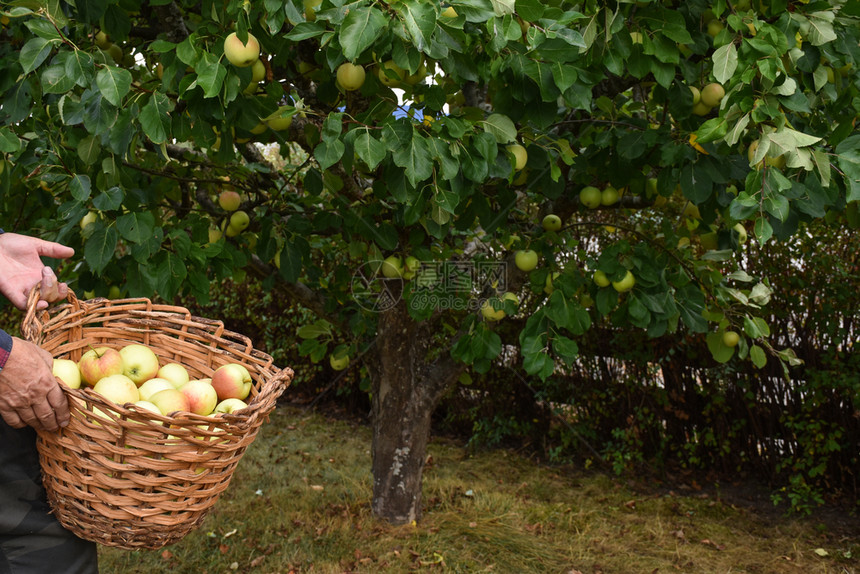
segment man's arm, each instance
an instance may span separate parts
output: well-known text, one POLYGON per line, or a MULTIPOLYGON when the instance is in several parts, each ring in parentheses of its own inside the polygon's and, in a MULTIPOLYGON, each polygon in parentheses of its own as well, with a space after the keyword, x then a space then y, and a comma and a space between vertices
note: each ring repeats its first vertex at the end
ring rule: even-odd
POLYGON ((53 359, 48 352, 34 344, 12 336, 0 329, 0 415, 12 428, 21 428, 28 425, 38 430, 54 431, 68 424, 70 418, 67 401, 52 372, 53 359))
MULTIPOLYGON (((67 401, 52 371, 53 359, 48 352, 36 345, 0 330, 0 414, 6 423, 15 428, 20 428, 29 425, 38 430, 52 431, 67 424, 70 418, 67 401)), ((67 285, 58 282, 53 270, 42 263, 41 257, 66 258, 74 254, 74 250, 60 244, 22 235, 0 231, 0 291, 19 309, 25 310, 28 296, 34 285, 41 283, 41 299, 38 305, 42 309, 52 302, 65 298, 68 292, 67 285)))

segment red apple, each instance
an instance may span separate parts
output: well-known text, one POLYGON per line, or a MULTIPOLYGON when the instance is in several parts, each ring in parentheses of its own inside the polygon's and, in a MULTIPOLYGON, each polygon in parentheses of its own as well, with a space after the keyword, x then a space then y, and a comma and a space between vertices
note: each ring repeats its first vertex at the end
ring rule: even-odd
POLYGON ((201 380, 192 380, 180 387, 179 391, 184 394, 188 400, 190 412, 204 416, 212 413, 218 402, 218 396, 213 386, 209 382, 201 380))
POLYGON ((84 384, 92 387, 101 379, 108 376, 116 374, 122 374, 123 370, 123 360, 118 350, 107 347, 99 347, 91 349, 83 354, 78 364, 82 380, 84 384))
POLYGON ((245 367, 236 363, 231 363, 219 367, 213 374, 211 383, 215 390, 220 401, 229 398, 245 399, 249 395, 253 381, 245 367))

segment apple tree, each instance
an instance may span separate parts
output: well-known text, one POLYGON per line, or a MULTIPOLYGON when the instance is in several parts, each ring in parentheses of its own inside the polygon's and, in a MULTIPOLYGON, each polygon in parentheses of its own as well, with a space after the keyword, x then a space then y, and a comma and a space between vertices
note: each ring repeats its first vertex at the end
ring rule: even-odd
POLYGON ((659 1, 533 0, 262 0, 91 0, 17 0, 0 3, 0 199, 4 228, 42 234, 76 247, 76 259, 61 270, 79 294, 172 298, 181 293, 206 300, 213 280, 257 281, 319 317, 294 333, 284 333, 312 361, 365 371, 373 411, 373 512, 393 523, 411 522, 421 515, 421 481, 432 412, 442 396, 471 372, 485 372, 503 361, 544 380, 576 361, 578 344, 596 326, 640 330, 649 336, 705 334, 713 360, 797 363, 791 350, 774 347, 763 311, 777 285, 745 268, 744 243, 790 241, 813 218, 827 218, 856 226, 860 184, 860 75, 860 10, 856 1, 774 0, 659 1))

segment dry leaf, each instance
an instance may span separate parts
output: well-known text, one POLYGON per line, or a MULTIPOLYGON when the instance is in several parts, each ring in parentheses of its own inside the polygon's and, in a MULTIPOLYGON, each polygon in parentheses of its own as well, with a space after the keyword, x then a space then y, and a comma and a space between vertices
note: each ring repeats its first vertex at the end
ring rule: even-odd
POLYGON ((317 491, 319 492, 324 490, 324 486, 320 485, 311 485, 310 488, 315 491, 317 491))

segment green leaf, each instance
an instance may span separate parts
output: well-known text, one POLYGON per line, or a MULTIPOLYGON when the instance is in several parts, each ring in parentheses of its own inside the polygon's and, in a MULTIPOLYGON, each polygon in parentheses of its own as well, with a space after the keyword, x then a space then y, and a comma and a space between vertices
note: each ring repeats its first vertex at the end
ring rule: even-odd
POLYGON ((754 229, 754 233, 758 241, 763 245, 773 236, 773 229, 770 223, 764 218, 759 218, 755 220, 754 229))
MULTIPOLYGON (((838 163, 844 174, 847 186, 846 202, 856 201, 860 201, 860 149, 856 149, 846 150, 839 152, 842 146, 837 148, 838 156, 838 163)), ((855 137, 850 139, 856 142, 859 138, 855 137)))
POLYGON ((339 38, 345 58, 350 61, 354 61, 380 37, 387 27, 388 20, 382 12, 372 5, 371 7, 356 7, 350 10, 344 19, 339 38))
POLYGON ((757 368, 763 368, 767 362, 767 358, 764 350, 760 346, 756 345, 751 345, 749 352, 750 359, 757 368))
POLYGON ((738 57, 737 50, 734 43, 729 43, 716 49, 712 56, 714 76, 718 83, 725 84, 730 80, 736 71, 738 64, 738 57))
POLYGON ((711 332, 706 337, 706 341, 708 348, 716 362, 721 363, 726 363, 731 359, 735 352, 735 348, 726 346, 722 340, 722 332, 711 332))
POLYGON ((405 174, 410 183, 415 187, 420 182, 429 178, 432 174, 433 162, 430 154, 428 145, 425 137, 416 132, 408 143, 408 144, 399 149, 395 150, 392 157, 395 164, 405 170, 405 174))
POLYGON ((146 135, 153 143, 157 144, 166 143, 170 129, 169 106, 170 102, 167 96, 160 92, 154 92, 147 103, 142 108, 140 114, 140 120, 143 131, 146 135))
POLYGON ((140 244, 147 242, 152 237, 155 225, 155 219, 152 213, 148 211, 132 212, 124 214, 117 218, 117 228, 122 238, 133 243, 140 244))
POLYGON ((561 335, 555 335, 552 340, 552 348, 555 354, 567 364, 570 365, 574 362, 578 354, 578 344, 573 340, 561 335))
POLYGON ((279 255, 280 265, 279 273, 287 281, 293 283, 297 281, 301 273, 302 267, 302 262, 301 251, 292 241, 285 244, 279 255))
POLYGON ((78 86, 85 87, 89 85, 95 72, 95 65, 91 55, 81 50, 75 50, 66 58, 64 69, 69 78, 75 81, 78 86))
POLYGON ((703 123, 695 133, 696 135, 696 142, 700 144, 715 141, 724 137, 728 131, 728 123, 724 117, 717 117, 708 120, 703 123))
POLYGON ((84 202, 88 200, 91 194, 91 181, 88 175, 75 174, 71 179, 69 183, 69 187, 72 197, 79 202, 84 202))
POLYGON ((295 333, 302 339, 315 339, 321 336, 327 336, 331 335, 331 324, 324 320, 319 320, 313 323, 300 326, 295 333))
POLYGON ((98 139, 93 136, 87 136, 78 143, 77 152, 80 159, 87 165, 93 165, 98 159, 101 150, 101 146, 98 139))
POLYGON ((807 34, 807 38, 812 45, 819 46, 837 40, 837 36, 835 32, 832 24, 835 18, 834 12, 826 11, 813 12, 808 17, 810 25, 807 34))
POLYGON ((471 337, 470 344, 472 355, 475 359, 481 358, 488 359, 493 359, 497 357, 501 351, 502 346, 501 342, 501 338, 484 323, 479 323, 471 337))
POLYGON ((28 74, 37 68, 47 59, 51 52, 53 44, 52 41, 39 37, 34 37, 27 41, 21 49, 19 55, 19 62, 24 70, 24 74, 28 74))
POLYGON ((114 226, 107 226, 96 230, 87 240, 84 246, 84 259, 92 271, 98 276, 113 258, 119 238, 117 230, 114 226))
POLYGON ((180 290, 185 282, 187 275, 187 268, 183 257, 169 251, 162 251, 162 257, 157 266, 157 271, 156 288, 160 295, 168 300, 173 299, 180 290))
POLYGON ((109 102, 115 106, 120 107, 124 97, 129 91, 133 79, 131 73, 126 69, 110 66, 103 66, 96 75, 96 83, 104 98, 109 102))
POLYGON ((369 129, 365 128, 358 133, 353 143, 354 150, 360 159, 372 170, 376 168, 382 160, 386 158, 387 152, 386 148, 383 143, 372 136, 369 129))
POLYGON ((317 160, 322 170, 325 170, 338 162, 344 154, 345 148, 344 142, 335 138, 334 140, 320 142, 314 149, 314 156, 317 160))
POLYGON ((289 33, 285 35, 285 38, 297 42, 313 38, 325 34, 326 28, 321 22, 310 22, 304 21, 297 24, 289 33))
POLYGON ((744 331, 746 335, 752 339, 765 338, 770 336, 770 329, 767 323, 763 318, 748 315, 744 317, 744 331))
POLYGON ((208 98, 217 96, 223 86, 227 71, 216 56, 208 52, 204 52, 202 56, 195 65, 194 69, 197 74, 197 84, 204 89, 204 96, 208 98))
POLYGON ((494 137, 499 144, 506 144, 516 141, 517 130, 512 120, 508 116, 498 113, 489 115, 482 124, 485 131, 494 137))
POLYGON ((729 130, 725 136, 725 141, 727 145, 732 146, 739 142, 746 132, 746 129, 750 121, 750 114, 748 113, 741 117, 733 127, 729 130))
POLYGON ((50 94, 61 94, 70 91, 75 85, 75 78, 68 76, 65 69, 65 65, 51 65, 43 70, 40 76, 43 92, 50 94))
POLYGON ((436 27, 436 8, 432 3, 406 2, 398 2, 391 4, 402 19, 415 47, 420 51, 424 51, 430 44, 431 38, 436 27))

